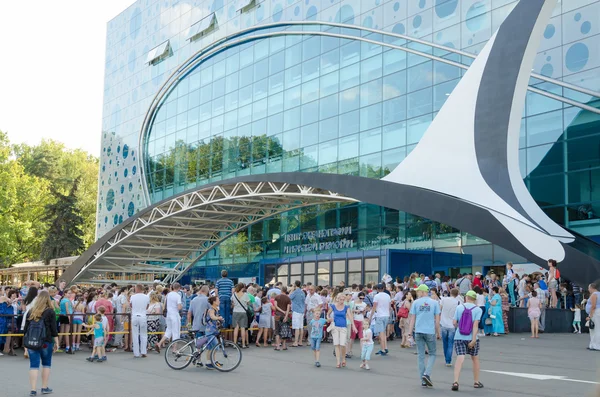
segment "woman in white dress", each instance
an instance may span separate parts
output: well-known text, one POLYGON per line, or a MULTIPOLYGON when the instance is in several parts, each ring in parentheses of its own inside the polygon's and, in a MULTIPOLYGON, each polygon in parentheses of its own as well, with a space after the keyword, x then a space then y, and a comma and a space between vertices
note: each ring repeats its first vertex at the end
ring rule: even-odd
POLYGON ((592 322, 594 323, 594 328, 590 328, 590 343, 588 349, 591 350, 600 350, 600 291, 599 293, 600 285, 600 279, 589 285, 588 289, 590 293, 590 297, 586 304, 586 311, 589 315, 585 320, 590 322, 590 327, 592 322))

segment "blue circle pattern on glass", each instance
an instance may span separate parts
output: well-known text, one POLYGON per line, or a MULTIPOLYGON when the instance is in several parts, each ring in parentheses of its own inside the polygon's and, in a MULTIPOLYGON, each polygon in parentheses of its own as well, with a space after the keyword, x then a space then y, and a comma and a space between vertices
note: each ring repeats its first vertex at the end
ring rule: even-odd
POLYGON ((223 4, 224 6, 223 0, 214 0, 211 6, 211 12, 215 12, 223 7, 223 4))
POLYGON ((128 69, 131 73, 132 72, 136 69, 135 68, 136 53, 134 49, 132 49, 129 54, 128 63, 128 69))
POLYGON ((556 29, 554 25, 552 24, 550 24, 546 26, 546 28, 544 32, 544 36, 546 39, 550 39, 554 36, 556 29))
POLYGON ((486 9, 485 4, 481 2, 477 2, 472 5, 468 10, 466 14, 466 25, 469 30, 474 32, 480 30, 483 26, 484 19, 480 16, 485 13, 486 9))
POLYGON ((126 167, 124 170, 124 177, 127 177, 128 175, 128 170, 126 167))
POLYGON ((131 181, 129 184, 129 192, 131 192, 133 188, 133 185, 131 181))
POLYGON ((426 2, 426 0, 420 0, 419 3, 419 8, 421 8, 421 9, 425 8, 426 2))
POLYGON ((450 16, 456 11, 458 4, 458 0, 436 0, 435 9, 436 15, 440 18, 445 18, 450 16))
POLYGON ((136 175, 137 169, 138 168, 134 165, 132 168, 132 175, 136 175))
POLYGON ((583 69, 587 63, 589 59, 589 50, 587 46, 583 43, 579 42, 574 44, 567 50, 565 58, 565 63, 567 68, 572 72, 577 72, 583 69))
POLYGON ((108 222, 108 216, 105 216, 105 220, 104 221, 106 225, 108 222))
POLYGON ((113 218, 113 224, 115 225, 119 224, 118 223, 119 218, 117 214, 115 214, 113 218))
POLYGON ((121 185, 120 191, 122 195, 124 193, 125 189, 124 185, 121 185))
POLYGON ((371 16, 368 16, 364 18, 362 26, 369 28, 372 28, 373 24, 373 20, 371 16))
POLYGON ((277 4, 274 8, 272 17, 274 22, 279 22, 281 19, 283 15, 283 10, 281 4, 277 4))
POLYGON ((264 18, 264 7, 259 6, 256 10, 255 15, 256 13, 256 20, 258 21, 262 21, 264 18))
POLYGON ((139 7, 134 10, 134 11, 131 17, 130 22, 130 34, 133 39, 135 39, 138 35, 139 34, 142 23, 142 14, 140 9, 139 7))
POLYGON ((417 15, 413 20, 413 27, 416 29, 420 27, 422 22, 422 17, 419 15, 417 15))
POLYGON ((115 194, 113 189, 109 189, 106 196, 106 207, 107 211, 111 211, 114 206, 115 194))
POLYGON ((552 77, 552 75, 554 71, 553 66, 549 63, 545 64, 544 64, 541 70, 541 74, 547 77, 552 77))
POLYGON ((354 24, 354 20, 355 16, 353 7, 349 5, 343 5, 337 13, 335 18, 335 22, 340 23, 354 24))
POLYGON ((300 7, 298 6, 296 6, 294 10, 294 15, 297 16, 299 15, 300 11, 300 7))
POLYGON ((576 13, 574 17, 574 20, 578 22, 579 20, 580 22, 581 17, 581 13, 576 13))
POLYGON ((404 24, 400 23, 398 23, 393 27, 392 32, 396 34, 404 34, 405 32, 405 28, 404 24))
POLYGON ((399 10, 400 6, 399 2, 396 2, 393 7, 394 11, 397 12, 399 10))
POLYGON ((120 215, 118 221, 119 224, 123 222, 123 217, 124 216, 120 215))
POLYGON ((133 216, 135 208, 134 203, 132 202, 130 202, 128 206, 128 215, 129 217, 133 216))
POLYGON ((318 12, 317 7, 313 6, 310 6, 306 14, 306 20, 309 21, 315 21, 318 12))
POLYGON ((591 30, 591 24, 588 20, 581 25, 581 33, 584 34, 588 34, 591 30))
POLYGON ((129 153, 129 148, 127 144, 126 143, 123 147, 123 151, 122 153, 123 159, 126 159, 128 157, 129 153))

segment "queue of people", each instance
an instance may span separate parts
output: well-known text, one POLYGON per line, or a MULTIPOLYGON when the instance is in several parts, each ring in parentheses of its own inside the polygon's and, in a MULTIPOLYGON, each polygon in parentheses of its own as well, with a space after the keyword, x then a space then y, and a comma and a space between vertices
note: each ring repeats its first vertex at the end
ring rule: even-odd
MULTIPOLYGON (((323 342, 332 342, 336 368, 345 368, 357 345, 361 369, 370 370, 372 355, 384 357, 389 353, 389 341, 399 338, 401 348, 416 348, 419 379, 423 387, 433 387, 432 372, 436 358, 437 340, 441 340, 446 367, 455 366, 455 380, 451 390, 458 390, 460 374, 465 355, 473 359, 474 388, 483 388, 479 380, 479 338, 489 335, 498 336, 508 332, 507 315, 511 305, 526 305, 531 322, 532 338, 537 338, 542 328, 543 311, 553 305, 537 275, 524 275, 526 293, 513 301, 509 287, 494 275, 466 274, 455 278, 413 274, 395 282, 389 279, 377 285, 321 286, 296 282, 287 286, 279 283, 265 287, 233 283, 225 270, 216 284, 193 286, 153 284, 119 287, 115 285, 88 288, 47 285, 29 282, 21 289, 1 289, 0 312, 9 314, 0 318, 0 334, 26 332, 34 321, 42 321, 46 329, 43 349, 24 349, 24 355, 30 359, 31 395, 34 395, 40 362, 42 366, 42 393, 47 393, 52 353, 59 352, 73 354, 86 344, 93 350, 87 361, 101 363, 107 360, 106 352, 120 347, 137 358, 147 358, 150 351, 160 352, 169 341, 179 338, 184 325, 202 336, 222 326, 232 329, 233 340, 242 348, 271 346, 276 353, 303 346, 310 346, 316 367, 321 367, 321 347, 323 342)), ((582 291, 583 300, 574 306, 574 332, 581 332, 582 321, 590 330, 590 350, 600 350, 600 332, 595 331, 595 324, 600 322, 600 281, 589 285, 587 291, 582 291)), ((3 337, 0 348, 14 356, 17 343, 24 343, 27 338, 3 337)), ((546 284, 561 288, 558 279, 556 284, 546 284)))

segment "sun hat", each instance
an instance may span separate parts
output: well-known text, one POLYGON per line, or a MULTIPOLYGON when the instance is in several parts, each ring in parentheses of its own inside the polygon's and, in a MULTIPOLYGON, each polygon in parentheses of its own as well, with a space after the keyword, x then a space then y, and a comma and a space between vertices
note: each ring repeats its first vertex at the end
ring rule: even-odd
POLYGON ((416 288, 416 291, 420 291, 427 292, 429 291, 429 289, 425 284, 421 284, 420 286, 416 288))
POLYGON ((471 290, 470 290, 466 293, 466 297, 467 296, 471 298, 476 299, 477 297, 477 295, 475 291, 471 290))

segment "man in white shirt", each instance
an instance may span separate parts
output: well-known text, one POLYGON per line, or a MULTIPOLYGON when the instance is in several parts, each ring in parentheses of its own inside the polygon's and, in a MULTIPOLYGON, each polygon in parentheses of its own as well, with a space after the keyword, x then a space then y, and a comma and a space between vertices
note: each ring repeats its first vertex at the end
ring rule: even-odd
POLYGON ((179 292, 181 288, 180 284, 176 282, 172 286, 172 291, 167 294, 166 299, 167 316, 166 317, 166 330, 164 335, 157 345, 159 349, 162 348, 164 343, 167 339, 174 340, 180 338, 181 318, 179 313, 182 308, 182 302, 181 295, 179 292))
POLYGON ((135 294, 131 296, 130 300, 131 308, 132 341, 134 357, 136 358, 143 357, 143 358, 147 357, 147 346, 148 342, 147 327, 147 322, 146 311, 149 305, 149 297, 143 293, 143 287, 140 283, 135 286, 135 294))
POLYGON ((305 299, 306 314, 306 318, 309 323, 313 319, 313 315, 314 311, 320 312, 322 309, 322 300, 320 296, 316 292, 316 287, 313 285, 309 286, 307 295, 305 299))
POLYGON ((452 360, 454 340, 455 331, 454 320, 456 309, 460 303, 458 298, 459 294, 458 289, 454 288, 450 292, 450 297, 445 297, 441 298, 440 307, 441 305, 441 317, 440 322, 442 339, 443 343, 443 349, 447 368, 452 366, 452 360))
POLYGON ((390 315, 391 298, 389 294, 385 293, 383 284, 378 284, 377 287, 378 292, 373 299, 373 308, 370 315, 370 322, 372 322, 375 316, 375 321, 374 334, 379 334, 380 347, 380 351, 375 354, 383 356, 387 355, 388 351, 387 346, 387 335, 386 330, 390 315))

